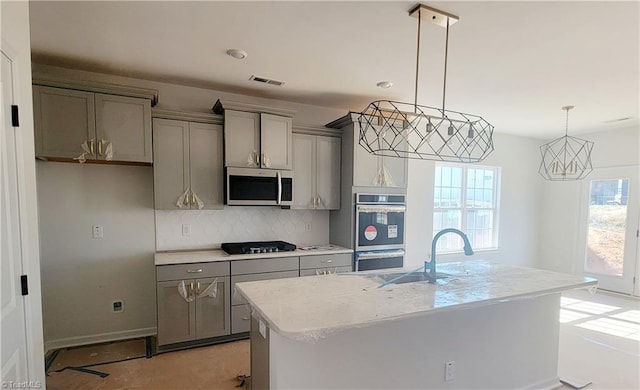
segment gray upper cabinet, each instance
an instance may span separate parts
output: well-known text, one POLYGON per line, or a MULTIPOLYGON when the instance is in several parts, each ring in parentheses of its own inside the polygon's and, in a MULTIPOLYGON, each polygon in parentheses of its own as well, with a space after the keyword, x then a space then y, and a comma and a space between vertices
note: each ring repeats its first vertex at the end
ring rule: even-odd
POLYGON ((340 209, 340 177, 341 155, 341 138, 298 134, 293 134, 293 151, 295 192, 293 208, 306 209, 340 209))
POLYGON ((246 112, 226 109, 224 113, 225 123, 224 127, 225 145, 225 166, 265 168, 291 170, 292 166, 292 118, 283 116, 246 112))
POLYGON ((84 153, 87 160, 107 160, 152 163, 151 118, 151 103, 149 99, 127 97, 36 85, 33 89, 34 97, 34 119, 36 150, 36 156, 54 158, 75 158, 84 153), (82 145, 85 141, 89 152, 83 150, 82 145))
POLYGON ((106 155, 107 142, 112 143, 113 155, 112 160, 122 161, 152 162, 151 115, 151 102, 147 99, 101 94, 95 94, 97 148, 99 160, 106 155))
POLYGON ((223 207, 223 165, 223 157, 222 126, 210 124, 154 118, 153 122, 154 176, 154 186, 155 208, 159 209, 174 210, 179 208, 194 209, 200 209, 199 199, 203 209, 219 209, 223 207), (182 207, 177 206, 180 198, 182 207))

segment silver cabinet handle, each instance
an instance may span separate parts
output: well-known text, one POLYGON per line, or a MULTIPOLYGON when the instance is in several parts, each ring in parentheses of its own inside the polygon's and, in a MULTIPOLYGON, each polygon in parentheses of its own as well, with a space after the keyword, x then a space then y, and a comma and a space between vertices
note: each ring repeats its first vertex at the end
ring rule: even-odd
POLYGON ((276 176, 278 184, 277 203, 279 205, 281 204, 282 190, 282 184, 281 175, 279 171, 277 171, 276 174, 276 176))
POLYGON ((257 151, 252 152, 254 153, 254 159, 257 166, 260 167, 260 159, 259 155, 257 151))
POLYGON ((331 259, 327 259, 329 260, 321 260, 321 263, 331 263, 334 261, 331 259))
POLYGON ((194 282, 191 282, 190 285, 190 294, 188 294, 192 297, 196 296, 195 295, 195 293, 194 282))
POLYGON ((196 202, 196 198, 194 193, 192 191, 191 198, 191 205, 195 205, 197 204, 196 202))
POLYGON ((243 317, 241 318, 243 321, 247 321, 251 319, 248 317, 243 317))
POLYGON ((200 282, 196 282, 196 295, 199 295, 200 293, 200 282))
POLYGON ((95 154, 95 141, 96 140, 92 139, 88 141, 90 153, 93 155, 95 154))
POLYGON ((201 268, 197 269, 192 269, 185 271, 188 273, 199 273, 203 272, 203 269, 201 268))

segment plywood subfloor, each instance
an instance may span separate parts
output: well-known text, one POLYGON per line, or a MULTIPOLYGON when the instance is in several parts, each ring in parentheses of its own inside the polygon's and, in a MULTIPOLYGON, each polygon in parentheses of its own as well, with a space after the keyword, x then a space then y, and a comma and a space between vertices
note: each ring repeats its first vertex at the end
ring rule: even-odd
POLYGON ((68 367, 76 367, 119 361, 133 358, 146 356, 146 344, 145 339, 135 339, 126 341, 80 347, 63 349, 59 351, 52 363, 48 371, 50 372, 59 370, 68 367))
POLYGON ((111 389, 222 389, 237 390, 237 376, 242 374, 249 375, 250 362, 249 353, 249 339, 221 344, 160 354, 148 359, 144 358, 115 363, 93 366, 89 369, 110 374, 104 379, 96 375, 70 370, 65 370, 61 372, 49 372, 46 382, 47 389, 53 390, 92 389, 106 390, 111 389))

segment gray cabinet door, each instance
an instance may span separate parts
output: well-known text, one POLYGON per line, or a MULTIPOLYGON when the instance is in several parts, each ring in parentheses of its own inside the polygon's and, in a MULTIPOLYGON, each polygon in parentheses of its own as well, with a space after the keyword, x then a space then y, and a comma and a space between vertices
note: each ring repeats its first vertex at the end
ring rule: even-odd
POLYGON ((340 183, 341 161, 341 138, 318 136, 316 139, 317 158, 316 181, 317 195, 318 199, 317 204, 319 209, 340 209, 340 183))
POLYGON ((260 155, 260 114, 229 110, 225 110, 224 116, 225 162, 225 166, 240 167, 259 167, 260 163, 259 159, 260 155))
MULTIPOLYGON (((190 181, 189 172, 189 158, 188 154, 189 148, 189 122, 161 119, 155 118, 153 122, 153 146, 155 158, 153 169, 154 173, 154 196, 156 209, 173 210, 178 209, 176 204, 179 198, 187 189, 190 181)), ((188 204, 182 207, 189 208, 188 204)))
MULTIPOLYGON (((81 145, 95 138, 95 125, 94 94, 89 92, 39 86, 33 86, 35 142, 36 149, 35 154, 39 157, 50 157, 73 158, 77 157, 84 152, 81 145)), ((86 159, 92 159, 96 156, 86 155, 86 159)))
MULTIPOLYGON (((178 286, 180 281, 157 282, 158 333, 158 344, 162 345, 187 341, 195 340, 196 336, 195 317, 195 305, 186 301, 178 292, 178 286)), ((184 280, 189 292, 193 280, 184 280)))
POLYGON ((113 160, 121 161, 152 162, 151 115, 151 107, 149 99, 136 98, 102 94, 95 94, 96 120, 96 126, 98 158, 102 160, 107 159, 106 150, 108 143, 111 143, 113 152, 113 160))
MULTIPOLYGON (((209 124, 197 123, 189 123, 189 159, 191 191, 197 195, 204 204, 204 209, 221 209, 223 206, 223 133, 222 126, 209 124)), ((192 208, 197 208, 197 205, 192 205, 192 208)))
POLYGON ((293 165, 292 158, 292 118, 268 114, 260 114, 261 144, 261 167, 266 168, 291 170, 293 165))
POLYGON ((317 203, 316 180, 316 136, 301 134, 293 134, 293 158, 294 180, 294 202, 291 208, 304 209, 311 209, 316 207, 317 203))
POLYGON ((230 334, 231 327, 230 316, 230 300, 229 291, 230 277, 219 277, 217 278, 208 278, 196 279, 196 295, 198 296, 195 300, 195 311, 196 339, 200 339, 221 336, 230 334), (210 288, 209 293, 203 296, 199 296, 208 288, 210 288), (215 279, 216 283, 212 285, 215 279))
POLYGON ((232 321, 231 330, 232 334, 242 333, 245 332, 249 332, 250 330, 251 312, 250 305, 247 304, 243 305, 238 305, 232 306, 231 310, 232 314, 232 321))

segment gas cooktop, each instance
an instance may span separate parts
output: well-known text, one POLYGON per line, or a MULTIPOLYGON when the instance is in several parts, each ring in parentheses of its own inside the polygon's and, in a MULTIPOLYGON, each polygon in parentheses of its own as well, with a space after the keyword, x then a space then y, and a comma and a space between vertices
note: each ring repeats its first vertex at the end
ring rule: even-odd
POLYGON ((222 250, 229 254, 245 254, 268 253, 287 251, 292 251, 296 250, 296 245, 282 241, 259 241, 256 242, 221 243, 221 247, 222 250))

